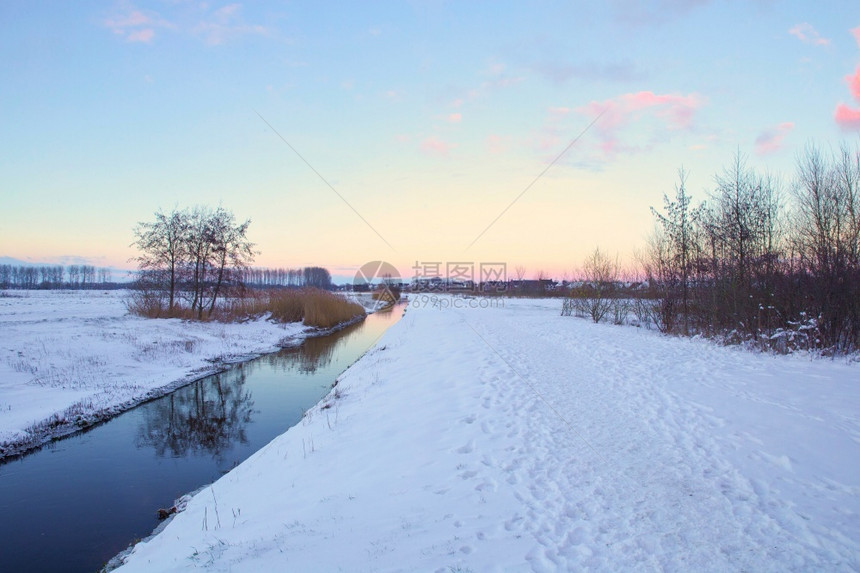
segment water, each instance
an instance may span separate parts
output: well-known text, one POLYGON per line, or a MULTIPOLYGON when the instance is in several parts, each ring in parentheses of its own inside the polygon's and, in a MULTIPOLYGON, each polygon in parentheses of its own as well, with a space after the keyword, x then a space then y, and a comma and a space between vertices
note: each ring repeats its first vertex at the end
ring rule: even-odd
POLYGON ((142 405, 84 433, 60 440, 24 457, 0 465, 0 571, 96 571, 133 541, 148 536, 158 524, 156 509, 170 507, 176 498, 215 480, 300 420, 303 413, 329 392, 336 377, 365 352, 402 316, 402 308, 372 314, 364 321, 326 337, 308 339, 302 346, 259 358, 194 383, 161 398, 142 405))

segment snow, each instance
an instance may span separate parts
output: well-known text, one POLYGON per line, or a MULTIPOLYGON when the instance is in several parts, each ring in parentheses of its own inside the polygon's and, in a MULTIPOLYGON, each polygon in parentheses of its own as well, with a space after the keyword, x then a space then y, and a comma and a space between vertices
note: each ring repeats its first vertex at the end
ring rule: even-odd
POLYGON ((140 401, 163 393, 204 374, 218 370, 220 362, 237 360, 276 350, 279 345, 301 337, 306 329, 302 324, 280 325, 264 320, 235 324, 189 322, 177 319, 153 320, 129 315, 125 306, 126 291, 59 291, 7 291, 0 296, 0 454, 12 453, 22 444, 36 444, 55 435, 66 433, 132 406, 140 401))
POLYGON ((121 571, 175 571, 197 568, 215 571, 312 570, 316 571, 651 570, 715 571, 858 570, 860 561, 860 370, 855 362, 756 354, 699 340, 673 338, 636 328, 593 324, 581 319, 559 316, 559 301, 503 300, 503 308, 486 308, 480 301, 442 298, 442 306, 419 294, 412 297, 405 317, 385 334, 377 346, 342 375, 335 390, 293 427, 195 497, 158 535, 136 546, 121 571))
POLYGON ((349 291, 338 293, 343 297, 350 301, 358 304, 362 306, 369 315, 387 306, 386 300, 373 300, 373 293, 350 292, 349 291))

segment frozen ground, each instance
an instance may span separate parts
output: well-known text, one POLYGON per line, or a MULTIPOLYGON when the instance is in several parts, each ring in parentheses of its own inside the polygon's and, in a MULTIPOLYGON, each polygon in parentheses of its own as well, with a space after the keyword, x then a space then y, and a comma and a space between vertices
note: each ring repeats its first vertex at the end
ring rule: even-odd
POLYGON ((125 291, 6 291, 0 298, 0 457, 16 451, 20 445, 38 443, 53 435, 62 434, 120 411, 148 397, 160 394, 204 373, 216 370, 219 362, 275 350, 282 341, 299 336, 306 328, 300 324, 278 325, 262 320, 240 324, 194 323, 177 320, 151 320, 128 315, 124 303, 125 291))
POLYGON ((848 571, 860 569, 860 364, 796 356, 776 357, 715 346, 705 341, 669 338, 634 328, 599 325, 559 315, 557 301, 505 301, 505 308, 431 307, 413 296, 407 315, 384 336, 377 347, 342 375, 336 391, 306 415, 302 423, 276 439, 210 487, 201 490, 161 534, 137 546, 122 571, 176 571, 197 568, 215 571, 389 571, 579 570, 766 571, 809 570, 848 571))

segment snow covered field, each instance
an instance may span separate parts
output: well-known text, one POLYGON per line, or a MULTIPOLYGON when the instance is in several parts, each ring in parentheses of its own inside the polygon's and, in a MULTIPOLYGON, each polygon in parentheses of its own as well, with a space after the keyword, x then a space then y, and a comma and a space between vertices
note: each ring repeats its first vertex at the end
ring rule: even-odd
POLYGON ((412 298, 406 317, 388 331, 377 347, 341 376, 338 387, 297 425, 192 499, 162 533, 136 547, 122 571, 205 569, 215 571, 331 571, 636 570, 715 571, 857 570, 860 566, 860 364, 795 356, 779 357, 714 346, 706 341, 670 338, 634 328, 599 325, 558 315, 558 301, 505 301, 505 308, 476 308, 467 300, 443 309, 423 304, 421 295, 412 298))
POLYGON ((300 335, 306 328, 300 324, 277 325, 263 320, 241 324, 195 323, 178 320, 151 320, 128 315, 124 303, 125 291, 6 291, 0 298, 0 456, 14 452, 21 443, 37 443, 116 413, 149 397, 161 394, 205 373, 217 370, 219 362, 276 350, 279 343, 300 335))

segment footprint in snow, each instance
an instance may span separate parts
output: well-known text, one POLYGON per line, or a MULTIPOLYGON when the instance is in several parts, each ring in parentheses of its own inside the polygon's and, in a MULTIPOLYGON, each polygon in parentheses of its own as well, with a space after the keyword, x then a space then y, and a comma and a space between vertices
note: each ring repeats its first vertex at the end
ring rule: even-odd
POLYGON ((470 441, 470 442, 463 446, 457 449, 456 452, 460 454, 467 454, 471 453, 474 449, 474 445, 472 441, 470 441))

